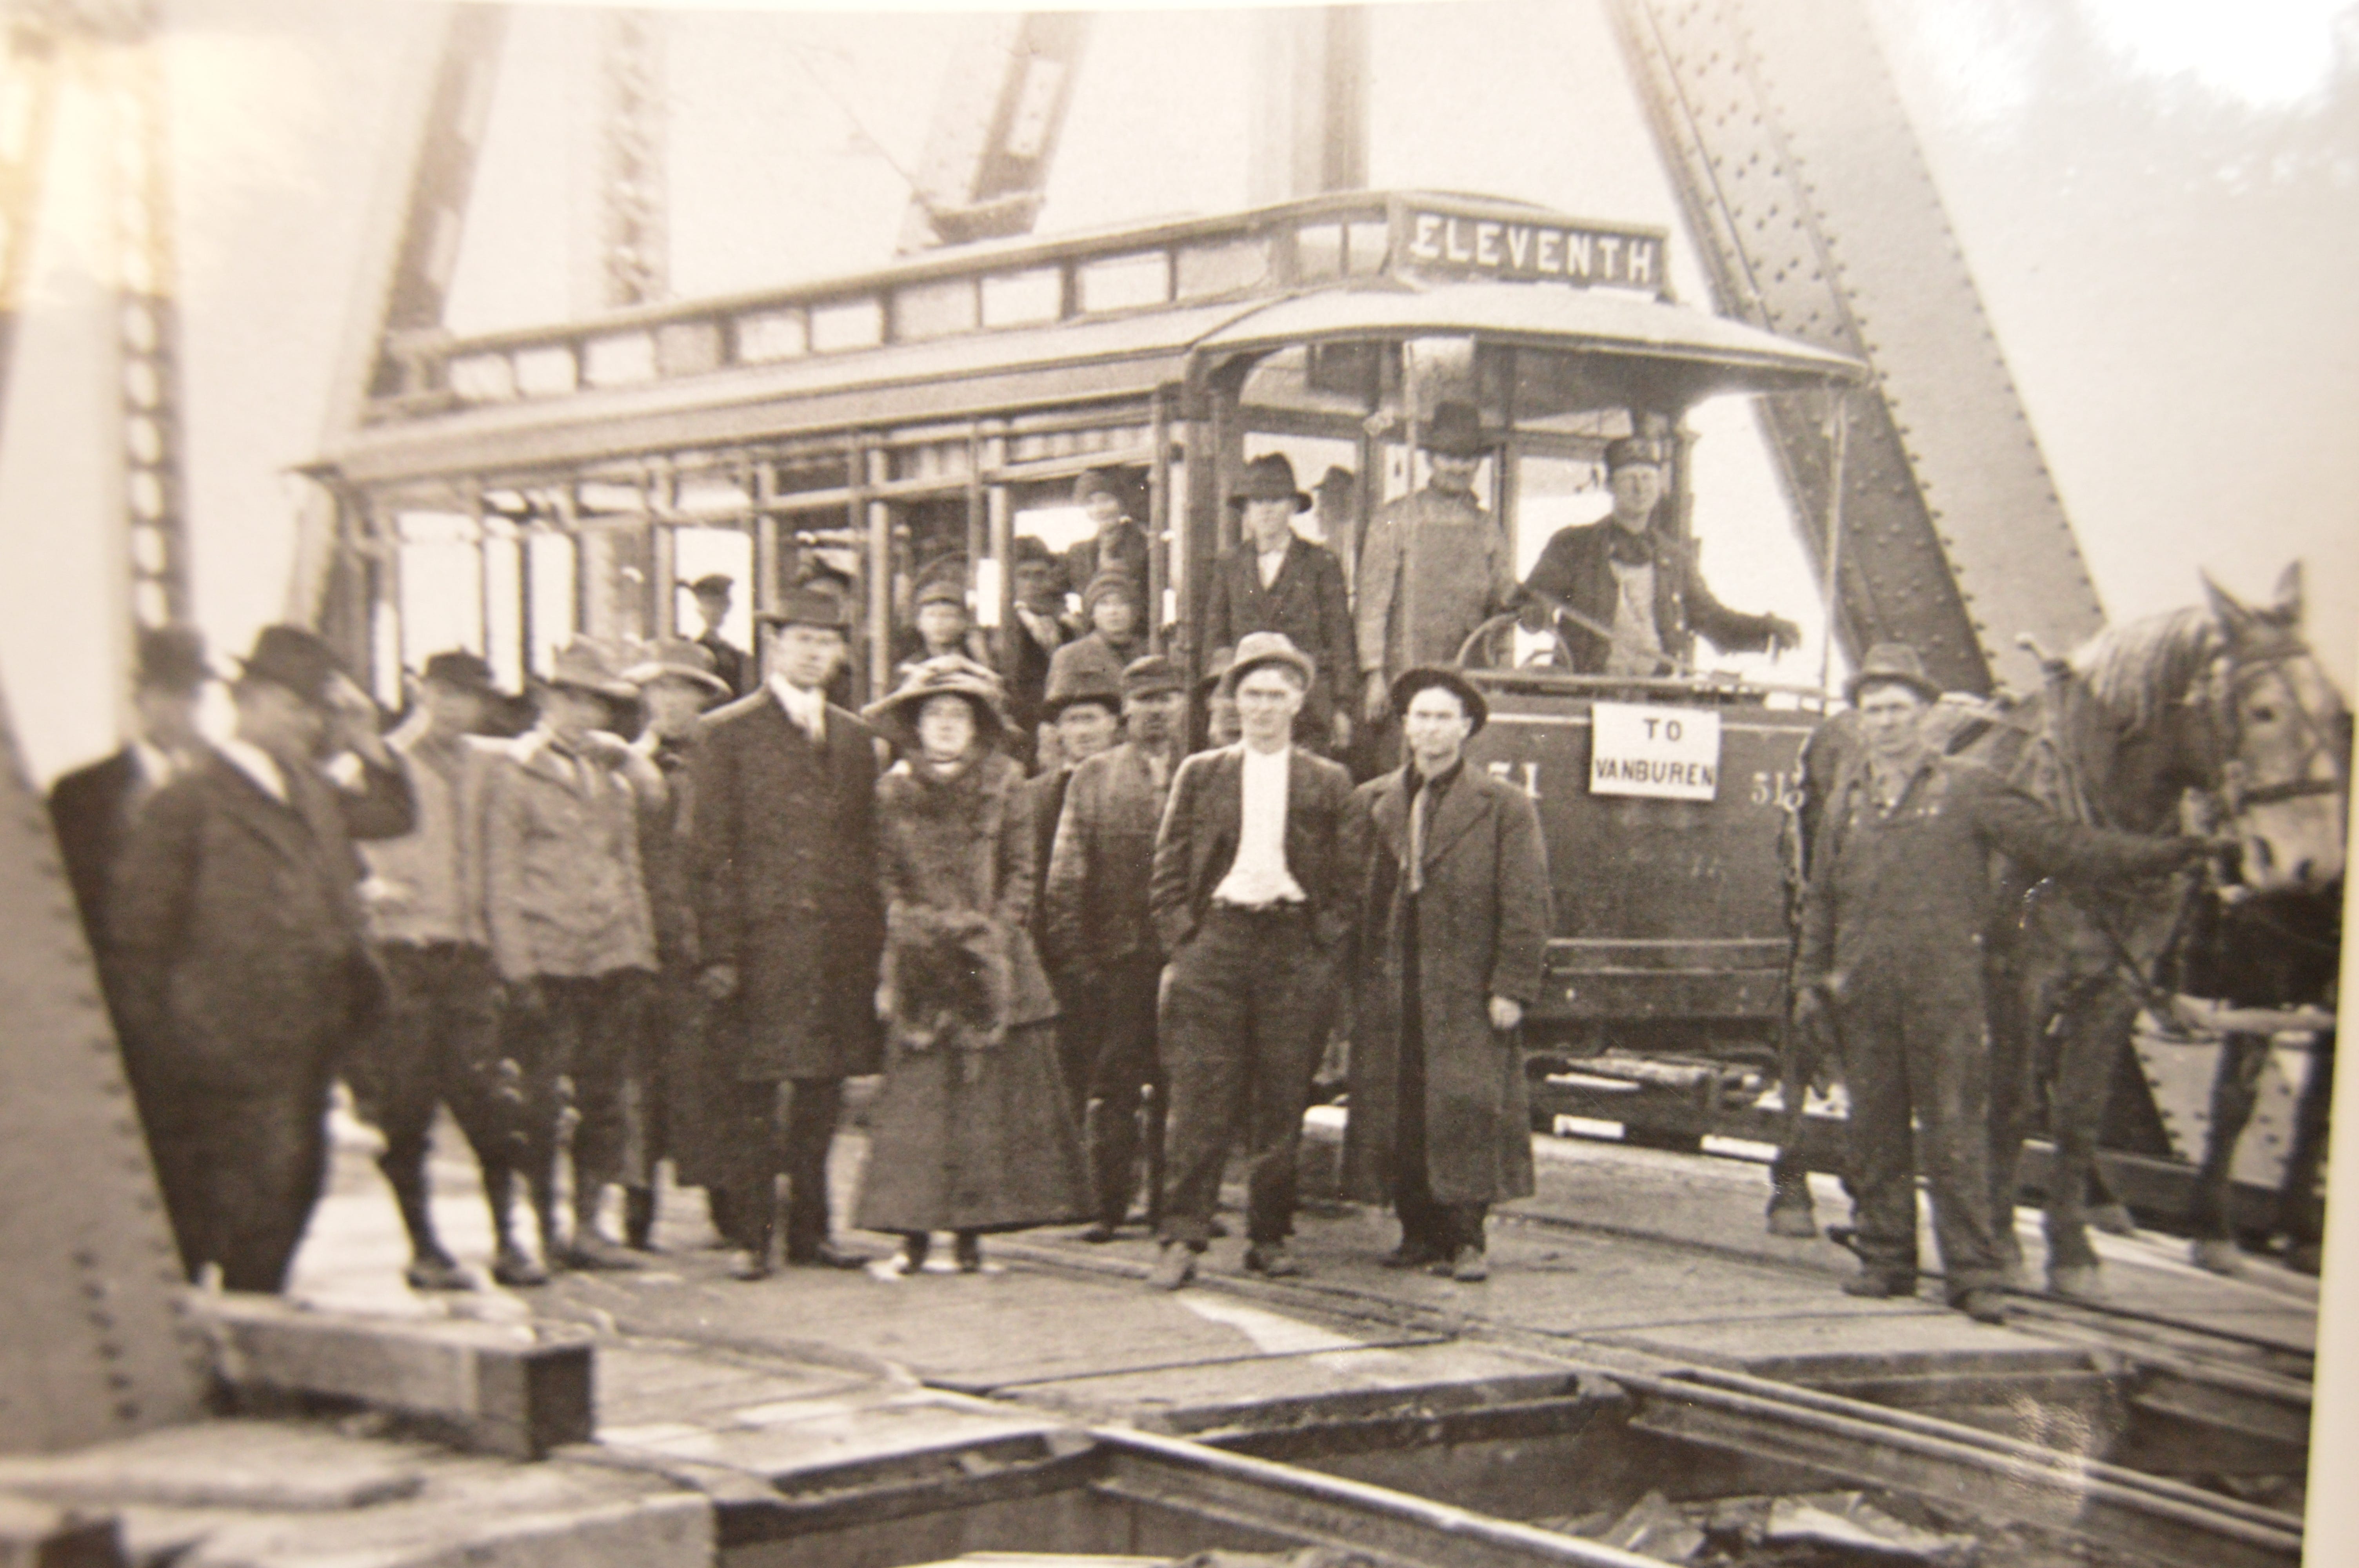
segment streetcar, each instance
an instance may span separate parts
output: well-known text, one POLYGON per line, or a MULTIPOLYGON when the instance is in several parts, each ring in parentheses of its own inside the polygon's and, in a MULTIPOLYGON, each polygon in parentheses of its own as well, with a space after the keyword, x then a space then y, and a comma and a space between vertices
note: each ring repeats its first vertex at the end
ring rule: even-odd
MULTIPOLYGON (((1375 508, 1425 481, 1416 432, 1443 398, 1475 404, 1488 442, 1477 489, 1527 563, 1571 500, 1600 492, 1606 443, 1637 434, 1671 451, 1659 526, 1689 526, 1689 410, 1721 395, 1809 397, 1833 410, 1864 365, 1678 302, 1669 284, 1667 233, 1490 198, 1396 190, 1332 195, 1217 217, 937 250, 859 276, 469 338, 437 332, 397 341, 359 427, 310 470, 337 498, 339 544, 323 623, 384 698, 436 648, 470 645, 516 687, 576 632, 616 639, 671 634, 682 622, 682 583, 719 571, 747 586, 723 633, 750 646, 753 614, 820 569, 850 585, 858 697, 880 692, 907 635, 915 585, 949 567, 965 584, 975 624, 1012 654, 1015 542, 1028 534, 1054 550, 1087 529, 1071 494, 1085 470, 1118 477, 1147 536, 1150 640, 1198 671, 1209 653, 1192 634, 1215 555, 1236 538, 1225 495, 1247 460, 1282 450, 1321 498, 1304 522, 1345 559, 1375 508)), ((1593 679, 1495 635, 1471 640, 1465 657, 1494 708, 1472 757, 1535 795, 1546 827, 1558 911, 1546 996, 1527 1024, 1536 1076, 1593 1097, 1637 1096, 1709 1113, 1716 1096, 1762 1082, 1783 1008, 1789 918, 1778 844, 1803 740, 1822 715, 1823 694, 1705 676, 1593 679), (1614 737, 1650 720, 1680 740, 1676 788, 1632 791, 1614 773, 1614 737)))

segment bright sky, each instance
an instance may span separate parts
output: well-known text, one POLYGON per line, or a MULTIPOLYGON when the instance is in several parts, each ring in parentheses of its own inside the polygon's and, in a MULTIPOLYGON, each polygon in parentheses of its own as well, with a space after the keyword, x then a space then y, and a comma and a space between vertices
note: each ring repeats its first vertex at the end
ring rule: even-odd
MULTIPOLYGON (((2338 670, 2352 668, 2359 611, 2359 314, 2347 306, 2359 156, 2352 8, 2307 0, 2169 5, 2117 0, 1869 0, 1901 90, 2106 605, 2118 619, 2194 600, 2200 567, 2247 596, 2264 596, 2287 560, 2306 560, 2315 638, 2338 670)), ((190 492, 200 619, 220 650, 241 651, 280 605, 300 483, 287 472, 318 450, 324 397, 358 279, 376 168, 395 137, 388 98, 421 11, 407 0, 169 0, 190 492)), ((870 265, 888 255, 933 99, 962 35, 946 16, 782 15, 754 8, 670 16, 672 276, 679 294, 748 288, 870 265)), ((98 368, 92 114, 70 97, 0 438, 0 547, 14 563, 0 625, 0 668, 36 771, 45 775, 111 742, 114 586, 103 542, 112 389, 98 368)), ((1467 0, 1375 9, 1371 182, 1481 190, 1678 229, 1677 213, 1595 0, 1467 0)), ((1245 205, 1253 16, 1201 11, 1124 11, 1101 19, 1087 53, 1041 227, 1061 229, 1245 205)), ((450 313, 458 330, 563 318, 579 310, 583 30, 577 12, 535 5, 515 22, 450 313)), ((1746 409, 1730 403, 1701 410, 1698 523, 1711 581, 1729 602, 1821 621, 1746 409)), ((1683 296, 1708 298, 1684 235, 1673 246, 1683 296)), ((1807 647, 1778 673, 1815 675, 1807 647)))

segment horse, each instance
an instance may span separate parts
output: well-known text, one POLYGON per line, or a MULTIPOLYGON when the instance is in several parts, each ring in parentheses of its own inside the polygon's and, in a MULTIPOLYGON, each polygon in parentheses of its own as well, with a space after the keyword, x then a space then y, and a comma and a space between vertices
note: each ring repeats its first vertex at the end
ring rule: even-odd
MULTIPOLYGON (((2187 792, 2222 798, 2251 882, 2268 891, 2316 890, 2340 880, 2343 852, 2341 814, 2348 752, 2343 705, 2301 640, 2299 566, 2281 578, 2275 605, 2252 610, 2205 579, 2206 603, 2102 631, 2068 659, 2042 658, 2046 688, 2025 697, 1943 702, 1935 711, 1939 748, 1990 767, 2063 816, 2148 835, 2178 831, 2187 792)), ((2110 1089, 2140 1010, 2156 997, 2150 972, 2176 944, 2193 887, 2186 881, 2145 887, 2065 888, 2053 879, 2033 880, 2009 869, 2001 876, 1986 945, 1986 1011, 1992 1047, 1991 1197, 2003 1254, 2020 1278, 2012 1224, 2022 1145, 2043 1098, 2056 1154, 2046 1209, 2049 1289, 2065 1296, 2098 1293, 2098 1262, 2086 1237, 2092 1205, 2107 1203, 2094 1159, 2110 1089)), ((1774 1171, 1769 1228, 1781 1236, 1810 1233, 1809 1195, 1797 1169, 1784 1160, 1774 1171)), ((1786 1092, 1790 1115, 1803 1087, 1790 1066, 1786 1092)), ((1841 732, 1830 722, 1828 753, 1839 752, 1841 732)))

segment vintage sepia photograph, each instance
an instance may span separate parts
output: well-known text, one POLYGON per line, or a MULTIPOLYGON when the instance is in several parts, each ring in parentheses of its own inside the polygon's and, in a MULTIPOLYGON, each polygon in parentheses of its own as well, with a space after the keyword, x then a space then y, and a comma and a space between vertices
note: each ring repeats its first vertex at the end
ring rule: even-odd
POLYGON ((2359 5, 2338 0, 1459 0, 1005 10, 745 0, 0 0, 0 1562, 73 1568, 2288 1568, 2359 1562, 2359 1160, 2332 1158, 2359 612, 2359 5))

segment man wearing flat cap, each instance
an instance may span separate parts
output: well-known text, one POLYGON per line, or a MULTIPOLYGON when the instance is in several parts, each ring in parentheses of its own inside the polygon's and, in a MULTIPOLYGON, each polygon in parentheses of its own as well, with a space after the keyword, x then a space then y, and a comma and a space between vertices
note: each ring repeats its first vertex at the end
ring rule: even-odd
POLYGON ((693 641, 706 649, 714 663, 714 674, 734 696, 743 696, 750 689, 754 678, 753 665, 746 653, 726 640, 721 632, 732 607, 734 581, 727 574, 712 573, 698 579, 689 586, 703 629, 693 641))
POLYGON ((483 896, 482 846, 484 785, 500 747, 480 735, 497 694, 489 666, 473 653, 456 650, 433 654, 424 665, 412 716, 388 740, 417 804, 413 831, 362 846, 369 875, 362 888, 370 933, 388 985, 384 1025, 356 1051, 347 1071, 360 1114, 381 1130, 386 1142, 378 1162, 396 1199, 412 1249, 406 1281, 417 1290, 464 1290, 473 1283, 440 1240, 431 1216, 427 1169, 434 1114, 447 1104, 475 1154, 495 1227, 494 1278, 508 1285, 539 1284, 546 1276, 514 1231, 514 1175, 522 1171, 524 1128, 502 1046, 499 974, 493 961, 483 896))
POLYGON ((383 986, 366 946, 357 888, 363 869, 353 842, 408 832, 414 812, 407 780, 377 731, 375 706, 340 671, 329 647, 308 630, 266 626, 234 684, 235 733, 179 770, 136 815, 113 888, 107 954, 127 1069, 182 1260, 191 1280, 214 1264, 226 1289, 274 1292, 281 1288, 326 1174, 325 1115, 337 1056, 350 1038, 374 1025, 383 986), (350 789, 331 780, 320 759, 349 752, 357 763, 350 789))
MULTIPOLYGON (((1119 569, 1103 569, 1091 581, 1082 596, 1087 633, 1056 650, 1050 660, 1048 684, 1050 690, 1073 690, 1085 684, 1092 689, 1118 695, 1122 670, 1149 650, 1145 633, 1143 581, 1119 569)), ((1038 737, 1038 764, 1043 771, 1065 762, 1058 730, 1044 727, 1038 737)))
POLYGON ((1549 541, 1524 586, 1528 595, 1551 611, 1579 673, 1642 677, 1677 673, 1684 665, 1691 633, 1701 633, 1723 652, 1779 651, 1796 645, 1800 634, 1794 623, 1773 614, 1751 615, 1730 610, 1712 595, 1696 568, 1692 546, 1656 524, 1669 459, 1667 444, 1648 437, 1612 441, 1604 451, 1614 510, 1599 523, 1564 527, 1549 541))
POLYGON ((1055 957, 1071 1039, 1094 1220, 1083 1238, 1109 1241, 1125 1220, 1137 1183, 1142 1108, 1145 1104, 1151 1216, 1158 1208, 1165 1098, 1157 1045, 1157 995, 1162 962, 1154 932, 1147 892, 1156 838, 1181 749, 1187 709, 1185 683, 1176 664, 1162 655, 1147 655, 1123 671, 1123 741, 1075 766, 1049 853, 1043 946, 1055 957))
POLYGON ((1064 579, 1070 590, 1083 591, 1102 572, 1117 571, 1144 586, 1148 577, 1148 543, 1144 529, 1129 516, 1125 500, 1127 487, 1117 470, 1090 469, 1077 477, 1072 503, 1086 514, 1093 532, 1068 548, 1063 557, 1064 579))
POLYGON ((1483 694, 1453 669, 1430 667, 1407 671, 1393 687, 1408 756, 1404 767, 1360 786, 1354 802, 1372 822, 1374 845, 1361 906, 1366 911, 1351 1057, 1345 1159, 1347 1194, 1359 1201, 1391 1202, 1401 1222, 1401 1243, 1386 1262, 1474 1282, 1488 1277, 1484 1232, 1488 1206, 1534 1191, 1529 1115, 1518 1026, 1539 993, 1551 921, 1545 849, 1535 804, 1520 788, 1466 764, 1463 746, 1488 719, 1483 694))
POLYGON ((1152 1285, 1172 1291, 1187 1284, 1209 1239, 1224 1155, 1241 1134, 1248 1146, 1248 1270, 1279 1277, 1302 1271, 1289 1250, 1301 1117, 1333 1011, 1340 960, 1353 925, 1363 832, 1345 769, 1291 743, 1292 728, 1315 675, 1310 659, 1279 633, 1253 633, 1241 639, 1223 684, 1235 696, 1243 738, 1236 746, 1188 757, 1175 777, 1153 855, 1148 898, 1159 944, 1169 961, 1163 1012, 1163 1064, 1171 1092, 1169 1176, 1152 1285))
MULTIPOLYGON (((1357 571, 1357 651, 1365 673, 1362 702, 1365 723, 1392 734, 1391 682, 1410 667, 1453 664, 1465 638, 1515 599, 1514 561, 1505 532, 1473 495, 1473 479, 1488 446, 1474 406, 1451 399, 1439 404, 1419 433, 1431 467, 1429 486, 1388 503, 1375 514, 1361 544, 1357 571)), ((1381 742, 1375 749, 1385 766, 1391 762, 1390 747, 1381 742)))
POLYGON ((852 615, 841 596, 812 586, 789 591, 766 615, 763 687, 710 714, 691 766, 690 861, 703 989, 713 1002, 713 1044, 737 1087, 740 1113, 725 1136, 729 1168, 722 1181, 734 1275, 751 1281, 769 1274, 781 1168, 789 1181, 784 1256, 789 1265, 859 1268, 864 1260, 832 1243, 825 1164, 841 1108, 842 1079, 879 1070, 882 1040, 875 1006, 885 928, 876 860, 877 735, 858 717, 827 700, 828 684, 845 656, 852 615))
POLYGON ((1911 1298, 1918 1289, 1917 1152, 1922 1146, 1948 1303, 1979 1320, 2005 1320, 2004 1274, 1989 1176, 1992 1054, 1985 1025, 1984 934, 1991 917, 1993 856, 2003 853, 2031 873, 2098 883, 2168 873, 2206 851, 2202 838, 2145 838, 2062 819, 1974 763, 1941 755, 1926 738, 1926 716, 1940 695, 1907 643, 1873 646, 1845 689, 1858 720, 1859 753, 1843 767, 1823 807, 1810 857, 1796 970, 1795 1023, 1801 1030, 1833 1024, 1843 1061, 1859 1275, 1843 1284, 1849 1294, 1911 1298))
POLYGON ((1241 542, 1219 557, 1211 577, 1201 643, 1217 657, 1254 631, 1281 633, 1311 659, 1316 674, 1298 722, 1297 741, 1324 754, 1340 754, 1351 746, 1352 719, 1348 707, 1360 687, 1353 622, 1342 568, 1332 552, 1297 535, 1293 517, 1313 507, 1312 497, 1297 487, 1289 459, 1280 452, 1252 459, 1228 499, 1240 522, 1241 542))
POLYGON ((201 635, 191 628, 177 627, 138 629, 133 685, 133 735, 110 756, 63 775, 52 786, 48 804, 71 888, 94 955, 106 940, 108 893, 134 811, 167 782, 202 755, 204 743, 196 723, 203 687, 210 678, 201 635))

